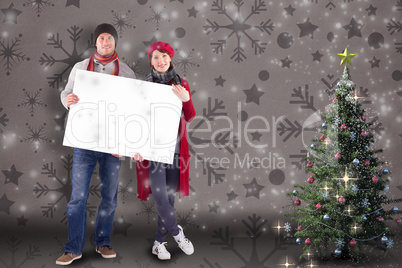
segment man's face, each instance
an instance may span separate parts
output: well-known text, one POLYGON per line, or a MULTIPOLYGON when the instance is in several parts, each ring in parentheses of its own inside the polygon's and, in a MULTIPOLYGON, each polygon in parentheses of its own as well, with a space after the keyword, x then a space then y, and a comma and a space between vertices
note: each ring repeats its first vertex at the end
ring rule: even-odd
POLYGON ((100 55, 107 57, 111 56, 114 53, 115 49, 115 41, 113 36, 108 33, 103 33, 99 35, 96 41, 96 45, 97 51, 100 55))

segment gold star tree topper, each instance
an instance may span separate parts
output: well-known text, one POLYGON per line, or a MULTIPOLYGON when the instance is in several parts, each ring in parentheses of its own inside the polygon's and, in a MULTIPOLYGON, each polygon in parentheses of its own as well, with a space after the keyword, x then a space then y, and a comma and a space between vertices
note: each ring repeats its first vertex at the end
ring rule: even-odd
POLYGON ((341 58, 341 62, 340 65, 345 64, 346 64, 347 67, 347 63, 348 64, 352 65, 352 61, 350 60, 357 54, 353 54, 349 53, 348 49, 346 47, 343 53, 338 53, 337 55, 341 58))

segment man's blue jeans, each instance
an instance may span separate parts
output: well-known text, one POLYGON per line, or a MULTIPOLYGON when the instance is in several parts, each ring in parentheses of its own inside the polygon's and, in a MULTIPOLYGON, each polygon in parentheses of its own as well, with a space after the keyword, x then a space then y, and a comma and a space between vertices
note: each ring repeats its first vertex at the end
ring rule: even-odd
POLYGON ((110 154, 81 149, 75 148, 74 153, 72 172, 72 192, 70 201, 67 206, 68 232, 68 242, 65 246, 65 252, 69 252, 75 254, 80 255, 84 247, 86 238, 86 220, 87 208, 86 208, 89 191, 90 182, 93 171, 99 160, 99 175, 101 183, 101 201, 99 206, 95 225, 94 242, 96 247, 104 245, 111 245, 110 236, 113 226, 114 213, 117 206, 118 178, 121 163, 120 159, 110 154))

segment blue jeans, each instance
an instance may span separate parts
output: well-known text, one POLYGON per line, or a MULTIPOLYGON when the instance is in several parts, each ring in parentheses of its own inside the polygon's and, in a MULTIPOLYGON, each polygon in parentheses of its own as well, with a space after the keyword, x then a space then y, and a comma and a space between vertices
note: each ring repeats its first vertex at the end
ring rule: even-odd
POLYGON ((180 177, 180 154, 175 154, 174 162, 173 165, 150 161, 149 174, 149 180, 152 193, 158 213, 158 219, 157 230, 155 240, 161 243, 164 242, 167 234, 169 232, 174 236, 178 235, 180 231, 178 227, 175 211, 174 210, 175 194, 180 177))
POLYGON ((117 206, 118 178, 121 163, 120 159, 110 154, 75 148, 74 152, 72 172, 72 191, 71 198, 67 206, 68 234, 68 241, 65 246, 65 252, 69 252, 75 254, 80 255, 84 247, 86 238, 86 224, 87 208, 86 208, 89 191, 90 182, 93 171, 99 160, 99 175, 101 183, 101 201, 99 206, 95 225, 94 242, 96 247, 104 245, 111 245, 110 236, 113 226, 114 213, 117 206))

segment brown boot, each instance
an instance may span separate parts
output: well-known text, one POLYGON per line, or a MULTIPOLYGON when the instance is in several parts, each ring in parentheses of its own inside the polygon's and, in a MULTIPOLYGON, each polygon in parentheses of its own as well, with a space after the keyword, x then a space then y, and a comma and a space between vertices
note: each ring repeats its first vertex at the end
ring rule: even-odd
POLYGON ((103 258, 114 258, 116 257, 116 253, 112 248, 110 245, 104 245, 96 248, 96 252, 101 254, 103 258))
POLYGON ((82 257, 82 254, 78 255, 71 253, 65 252, 63 255, 56 260, 56 264, 59 265, 67 265, 71 264, 74 260, 79 259, 82 257))

